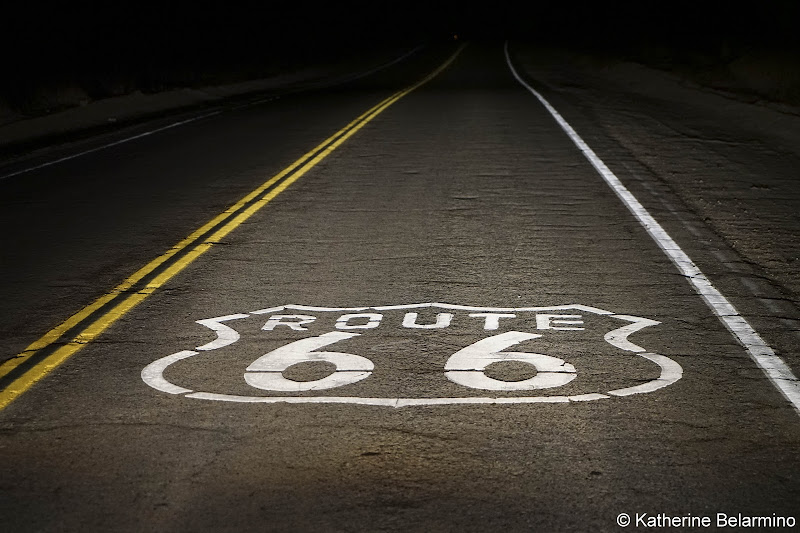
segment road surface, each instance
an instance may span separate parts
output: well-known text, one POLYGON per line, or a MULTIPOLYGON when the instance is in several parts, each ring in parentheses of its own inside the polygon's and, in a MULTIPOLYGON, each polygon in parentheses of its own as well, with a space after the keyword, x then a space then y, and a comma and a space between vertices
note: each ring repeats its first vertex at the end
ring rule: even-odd
MULTIPOLYGON (((660 180, 648 162, 596 124, 586 109, 552 83, 537 83, 532 58, 499 45, 452 46, 423 49, 396 65, 338 88, 291 95, 224 112, 0 180, 4 240, 0 329, 3 333, 0 515, 7 531, 638 531, 676 519, 683 529, 790 529, 800 517, 800 430, 795 296, 755 262, 739 261, 741 254, 688 199, 693 191, 660 180), (788 309, 758 309, 731 271, 738 264, 737 277, 762 281, 788 309)), ((49 156, 55 158, 116 141, 114 136, 49 156)), ((129 136, 167 123, 139 125, 129 136)))

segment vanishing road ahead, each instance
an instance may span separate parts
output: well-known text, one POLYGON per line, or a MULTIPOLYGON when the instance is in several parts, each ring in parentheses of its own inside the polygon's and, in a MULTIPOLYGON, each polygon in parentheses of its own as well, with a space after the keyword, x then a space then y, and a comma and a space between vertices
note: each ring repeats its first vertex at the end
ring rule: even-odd
MULTIPOLYGON (((666 517, 694 526, 792 526, 800 516, 800 436, 797 316, 791 289, 750 257, 744 237, 737 246, 691 203, 690 192, 659 178, 659 170, 608 134, 613 129, 557 82, 539 81, 530 49, 458 43, 424 48, 384 69, 336 87, 289 94, 206 116, 120 144, 113 135, 59 151, 41 159, 6 166, 0 185, 3 224, 0 380, 0 517, 5 531, 638 531, 666 517), (745 281, 773 295, 748 296, 745 281)), ((187 118, 172 117, 118 133, 133 137, 187 118)), ((769 159, 774 168, 791 168, 792 153, 769 159)), ((709 189, 720 190, 729 182, 704 174, 709 189)), ((685 123, 694 118, 673 112, 669 120, 685 123)), ((607 109, 626 100, 607 96, 607 109)), ((794 231, 777 225, 773 235, 794 231)))

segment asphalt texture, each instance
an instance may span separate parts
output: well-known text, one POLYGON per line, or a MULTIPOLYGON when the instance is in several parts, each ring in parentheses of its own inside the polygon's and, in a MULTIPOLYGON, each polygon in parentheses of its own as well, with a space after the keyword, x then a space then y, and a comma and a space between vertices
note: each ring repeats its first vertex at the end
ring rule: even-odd
MULTIPOLYGON (((446 70, 384 111, 219 243, 0 412, 0 516, 7 531, 619 531, 645 528, 618 526, 619 513, 678 516, 778 516, 800 518, 800 418, 536 99, 509 72, 501 46, 469 45, 446 70), (317 351, 356 354, 372 364, 303 362, 272 372, 255 362, 292 342, 333 333, 317 351), (525 335, 496 348, 516 356, 479 371, 453 363, 464 348, 514 331, 525 335), (657 390, 621 396, 606 393, 651 383, 661 375, 660 365, 640 354, 658 354, 682 368, 682 377, 657 390), (533 380, 542 389, 488 390, 459 384, 444 373, 453 370, 507 384, 533 380), (141 372, 155 361, 187 350, 195 353, 162 369, 163 380, 182 390, 175 394, 147 385, 141 372), (239 339, 215 349, 195 350, 218 337, 199 320, 229 316, 239 339), (308 383, 328 376, 352 382, 322 390, 279 392, 263 383, 308 383), (634 346, 606 341, 606 333, 642 319, 657 321, 628 336, 634 346), (523 362, 540 353, 539 366, 523 362)), ((390 69, 336 90, 295 95, 236 110, 0 182, 4 236, 0 319, 6 360, 375 104, 427 75, 450 56, 456 47, 432 47, 390 69)), ((714 232, 703 242, 644 189, 642 175, 630 187, 704 268, 726 244, 714 232)), ((631 154, 590 130, 585 137, 610 162, 631 154)), ((563 113, 582 127, 579 107, 563 113)), ((661 198, 674 194, 655 183, 661 198)), ((796 369, 796 354, 782 353, 796 369)), ((782 347, 791 334, 774 337, 782 347)))

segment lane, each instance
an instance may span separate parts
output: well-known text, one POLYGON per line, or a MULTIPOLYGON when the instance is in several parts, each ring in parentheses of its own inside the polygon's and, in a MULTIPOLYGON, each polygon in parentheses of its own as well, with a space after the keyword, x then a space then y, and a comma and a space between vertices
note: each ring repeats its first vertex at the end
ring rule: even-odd
MULTIPOLYGON (((74 159, 229 111, 248 108, 295 94, 323 89, 328 90, 371 76, 404 61, 427 46, 419 45, 403 51, 388 59, 384 50, 381 64, 375 64, 375 57, 370 61, 363 59, 355 64, 341 64, 317 70, 316 75, 278 77, 246 84, 242 87, 231 86, 211 87, 211 92, 222 93, 215 97, 208 95, 203 103, 186 98, 182 108, 179 101, 168 102, 165 94, 158 95, 166 101, 159 103, 132 109, 126 108, 124 102, 109 100, 102 102, 106 114, 114 115, 122 113, 130 124, 125 127, 117 127, 102 134, 108 123, 98 126, 96 116, 83 116, 80 110, 73 114, 71 125, 68 118, 51 116, 38 119, 39 132, 53 130, 54 141, 58 141, 59 126, 66 131, 59 143, 45 146, 42 142, 30 141, 33 148, 25 152, 6 147, 17 157, 9 157, 0 164, 0 181, 74 159), (69 127, 76 129, 78 140, 69 141, 69 127), (95 124, 95 134, 91 136, 91 126, 85 126, 81 131, 79 124, 95 124), (205 108, 191 110, 192 105, 199 107, 205 102, 205 108), (159 112, 162 116, 154 119, 159 112)), ((24 130, 30 137, 34 125, 25 120, 10 137, 27 138, 20 130, 24 130)), ((119 119, 112 117, 104 120, 116 123, 119 119)))
POLYGON ((424 77, 444 59, 449 51, 434 47, 386 70, 324 92, 296 95, 202 120, 7 180, 0 184, 0 221, 5 227, 21 229, 6 234, 0 264, 4 293, 0 303, 0 329, 5 341, 0 363, 19 353, 42 334, 95 299, 211 219, 365 111, 414 80, 424 77))
POLYGON ((460 47, 448 60, 430 74, 415 84, 394 94, 375 105, 224 211, 139 270, 113 289, 28 346, 23 352, 0 367, 0 378, 11 381, 0 394, 0 408, 4 407, 87 344, 94 340, 115 322, 219 242, 294 182, 322 161, 377 116, 404 96, 428 82, 450 65, 460 52, 460 47))
POLYGON ((744 103, 683 84, 667 74, 627 63, 595 63, 567 54, 559 56, 541 52, 517 54, 523 68, 580 133, 591 136, 589 143, 664 227, 676 238, 694 261, 798 375, 800 364, 797 342, 799 338, 795 258, 798 194, 794 185, 800 120, 794 115, 779 112, 767 106, 744 103))
POLYGON ((673 262, 678 269, 689 281, 694 289, 725 326, 746 350, 753 360, 763 371, 773 384, 800 413, 800 383, 784 360, 780 358, 733 305, 711 282, 692 260, 620 180, 551 104, 535 89, 521 77, 511 61, 507 42, 504 49, 507 63, 515 78, 538 99, 568 136, 645 229, 656 243, 673 262))
POLYGON ((156 530, 477 530, 616 531, 618 513, 791 515, 797 511, 800 430, 795 412, 767 380, 543 108, 514 79, 504 64, 502 47, 471 46, 438 78, 392 106, 258 213, 42 382, 0 413, 2 446, 9 465, 2 479, 3 512, 13 529, 138 529, 143 523, 156 530), (244 397, 463 399, 462 405, 394 406, 225 402, 194 392, 244 397), (639 354, 659 355, 681 367, 681 379, 651 392, 622 396, 607 394, 659 379, 661 365, 639 354), (141 371, 164 356, 198 352, 165 368, 163 380, 186 390, 158 391, 142 381, 141 371), (370 374, 343 386, 298 392, 274 391, 275 383, 312 383, 332 375, 345 381, 356 378, 347 372, 370 374), (532 379, 538 388, 486 390, 445 371, 510 384, 532 379), (537 402, 491 406, 474 402, 482 398, 537 402), (338 352, 336 369, 311 354, 338 352), (496 350, 514 354, 509 361, 488 366, 496 350), (278 373, 287 360, 307 361, 278 373), (446 306, 399 306, 444 301, 446 306), (296 342, 316 338, 316 348, 296 342))

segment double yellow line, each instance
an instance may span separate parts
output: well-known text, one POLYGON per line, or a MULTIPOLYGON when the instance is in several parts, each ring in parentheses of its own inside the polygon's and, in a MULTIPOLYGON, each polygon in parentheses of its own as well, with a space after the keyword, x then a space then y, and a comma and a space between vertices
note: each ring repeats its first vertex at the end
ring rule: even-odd
POLYGON ((433 79, 450 65, 463 49, 463 45, 439 67, 420 81, 390 96, 365 112, 227 209, 136 272, 110 291, 82 309, 32 343, 20 354, 0 365, 0 380, 8 376, 11 382, 0 393, 0 410, 6 406, 87 344, 94 340, 113 324, 258 211, 329 155, 363 127, 401 98, 433 79), (49 348, 72 330, 77 331, 70 339, 40 360, 31 365, 38 353, 49 348), (12 372, 18 375, 12 379, 12 372))

